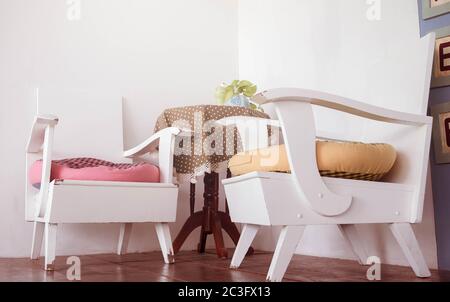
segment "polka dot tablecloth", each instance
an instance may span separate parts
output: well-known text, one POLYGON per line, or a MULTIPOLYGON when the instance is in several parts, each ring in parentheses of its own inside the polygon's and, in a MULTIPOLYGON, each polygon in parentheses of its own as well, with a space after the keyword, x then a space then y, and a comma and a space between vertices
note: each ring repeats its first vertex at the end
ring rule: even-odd
POLYGON ((158 118, 155 127, 155 132, 172 126, 190 130, 190 136, 185 136, 177 137, 176 145, 176 154, 174 158, 174 167, 177 174, 186 174, 190 175, 192 181, 198 176, 202 175, 206 172, 219 172, 226 169, 228 160, 239 150, 239 144, 235 129, 231 131, 214 123, 216 121, 226 117, 237 116, 246 116, 264 118, 270 118, 267 114, 256 110, 234 106, 204 105, 199 105, 195 106, 190 106, 166 109, 158 118))

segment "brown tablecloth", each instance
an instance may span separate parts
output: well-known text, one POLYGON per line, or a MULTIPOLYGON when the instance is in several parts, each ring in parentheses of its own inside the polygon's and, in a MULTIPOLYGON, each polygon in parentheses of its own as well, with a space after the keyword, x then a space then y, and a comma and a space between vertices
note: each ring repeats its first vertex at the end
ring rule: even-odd
MULTIPOLYGON (((226 117, 237 116, 247 116, 263 118, 269 118, 268 114, 255 110, 241 107, 231 106, 207 105, 198 105, 196 106, 190 106, 166 109, 158 118, 155 127, 155 132, 163 129, 167 127, 175 126, 183 128, 189 128, 193 131, 195 130, 197 139, 189 138, 191 145, 189 154, 179 154, 174 156, 174 166, 176 173, 183 174, 189 174, 193 177, 201 175, 205 172, 218 172, 222 168, 226 169, 226 162, 238 151, 238 137, 235 131, 223 131, 223 149, 221 154, 206 154, 202 152, 204 148, 203 144, 207 145, 210 141, 213 148, 216 143, 207 138, 215 132, 211 130, 210 123, 226 117), (230 146, 234 153, 230 156, 230 146), (204 125, 207 131, 202 131, 204 125)), ((177 137, 176 146, 182 147, 187 138, 177 137)))

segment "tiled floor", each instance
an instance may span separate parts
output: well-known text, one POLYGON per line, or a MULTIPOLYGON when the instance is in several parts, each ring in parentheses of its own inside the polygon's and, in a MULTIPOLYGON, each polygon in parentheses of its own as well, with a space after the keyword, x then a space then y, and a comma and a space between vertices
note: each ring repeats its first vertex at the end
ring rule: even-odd
MULTIPOLYGON (((259 252, 245 259, 241 267, 237 270, 232 270, 228 268, 230 260, 219 259, 211 252, 201 255, 194 252, 181 252, 176 257, 176 263, 172 265, 165 265, 159 252, 129 254, 122 256, 111 254, 81 256, 81 281, 264 281, 272 254, 259 252)), ((367 281, 366 276, 367 267, 361 266, 355 261, 342 260, 304 256, 294 256, 285 277, 285 281, 367 281)), ((55 271, 46 273, 42 268, 42 259, 38 261, 33 261, 26 259, 0 259, 0 281, 66 281, 66 271, 69 266, 66 262, 66 257, 57 257, 55 271)), ((382 281, 450 281, 450 272, 433 271, 431 279, 417 279, 409 267, 382 265, 382 281)))

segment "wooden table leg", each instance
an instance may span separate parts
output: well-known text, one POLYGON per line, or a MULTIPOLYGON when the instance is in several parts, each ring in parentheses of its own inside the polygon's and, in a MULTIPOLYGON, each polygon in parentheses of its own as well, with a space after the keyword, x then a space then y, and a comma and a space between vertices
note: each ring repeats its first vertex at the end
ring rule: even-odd
POLYGON ((201 232, 201 240, 199 244, 199 252, 204 252, 204 248, 206 244, 207 235, 213 234, 216 246, 216 250, 218 257, 223 258, 227 258, 227 252, 225 248, 224 243, 222 232, 222 228, 220 218, 218 214, 219 196, 219 174, 215 172, 210 173, 205 173, 204 180, 204 206, 203 210, 205 217, 201 232))
POLYGON ((190 216, 185 223, 181 229, 179 233, 173 242, 174 253, 177 253, 181 248, 181 247, 189 235, 198 227, 202 226, 203 222, 203 212, 201 211, 194 213, 195 207, 195 191, 196 187, 194 183, 190 183, 190 216))
POLYGON ((184 224, 177 236, 173 242, 173 247, 175 255, 181 248, 188 236, 197 228, 203 225, 203 216, 204 216, 202 211, 199 211, 190 216, 184 224))
MULTIPOLYGON (((197 249, 199 253, 204 253, 208 234, 213 234, 216 248, 216 252, 219 258, 227 258, 228 254, 223 240, 222 228, 226 231, 236 245, 238 243, 240 234, 236 226, 232 221, 228 213, 228 208, 226 205, 226 212, 219 211, 219 173, 211 172, 213 173, 205 173, 204 180, 204 205, 202 211, 194 212, 195 198, 195 185, 191 184, 190 199, 190 209, 191 215, 185 223, 173 243, 174 252, 177 253, 187 238, 196 228, 201 227, 200 240, 197 249)), ((253 249, 249 247, 248 254, 253 253, 253 249)))
POLYGON ((200 232, 200 238, 197 249, 198 253, 205 253, 206 248, 206 244, 208 232, 207 234, 202 226, 202 228, 200 232))
POLYGON ((213 218, 212 225, 212 233, 214 237, 216 252, 219 258, 227 258, 228 256, 228 252, 225 246, 222 231, 222 226, 220 217, 217 212, 216 214, 213 218))
POLYGON ((195 194, 196 188, 194 183, 190 183, 190 215, 192 215, 194 214, 195 206, 195 194))

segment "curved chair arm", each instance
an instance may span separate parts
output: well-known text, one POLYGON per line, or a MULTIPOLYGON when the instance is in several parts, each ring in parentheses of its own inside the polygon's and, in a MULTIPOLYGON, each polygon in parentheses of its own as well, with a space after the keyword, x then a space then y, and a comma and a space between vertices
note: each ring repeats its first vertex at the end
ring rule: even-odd
POLYGON ((318 214, 324 216, 336 216, 344 213, 350 208, 352 201, 352 196, 341 195, 330 191, 323 181, 318 169, 316 157, 316 132, 313 112, 311 104, 304 102, 295 102, 287 100, 278 102, 275 106, 277 114, 281 123, 284 142, 286 146, 287 154, 292 173, 292 177, 298 191, 300 199, 308 205, 318 214), (302 130, 298 132, 298 126, 301 122, 302 130))
POLYGON ((370 105, 339 96, 317 91, 293 88, 280 88, 263 92, 254 97, 253 101, 260 104, 269 103, 274 103, 281 125, 294 180, 301 200, 306 201, 314 211, 321 215, 328 216, 336 216, 348 210, 352 201, 352 197, 340 195, 331 192, 324 183, 319 173, 316 160, 316 147, 315 142, 316 132, 312 105, 317 105, 378 121, 413 126, 431 128, 433 118, 423 115, 413 114, 396 111, 370 105), (297 131, 300 120, 304 131, 297 131))
POLYGON ((265 148, 269 146, 269 127, 275 127, 280 128, 280 122, 276 120, 262 118, 243 116, 231 116, 233 117, 228 117, 215 121, 219 124, 225 126, 236 126, 242 143, 243 151, 255 150, 258 149, 265 148))
POLYGON ((138 145, 128 150, 124 151, 124 157, 131 158, 148 153, 154 152, 159 144, 160 139, 166 136, 178 135, 180 133, 180 129, 175 127, 168 127, 154 134, 138 145))
POLYGON ((244 147, 244 151, 260 149, 268 146, 268 126, 282 127, 284 137, 293 176, 298 189, 301 200, 309 204, 314 211, 321 215, 328 216, 335 216, 344 212, 350 207, 352 198, 348 196, 342 196, 335 194, 329 190, 323 182, 319 173, 316 160, 315 129, 314 118, 310 104, 295 104, 299 107, 307 107, 305 108, 284 108, 285 102, 280 102, 277 106, 277 114, 281 121, 250 117, 229 117, 216 121, 222 125, 236 125, 240 134, 242 142, 244 147), (288 127, 288 131, 284 125, 291 125, 300 120, 304 125, 305 130, 298 133, 295 128, 288 127), (291 156, 292 147, 294 151, 295 157, 291 156))
POLYGON ((391 123, 420 126, 426 124, 432 124, 432 118, 425 115, 414 114, 391 110, 371 105, 350 99, 335 95, 323 92, 305 89, 293 88, 277 88, 260 93, 253 97, 252 101, 259 104, 272 103, 276 103, 280 101, 299 101, 329 108, 348 113, 354 115, 374 120, 391 123))
POLYGON ((156 151, 159 146, 159 156, 160 182, 163 183, 173 183, 173 161, 175 142, 175 137, 182 131, 178 128, 174 127, 168 127, 154 134, 143 142, 135 147, 128 150, 124 152, 124 157, 131 158, 135 158, 142 155, 156 151))

